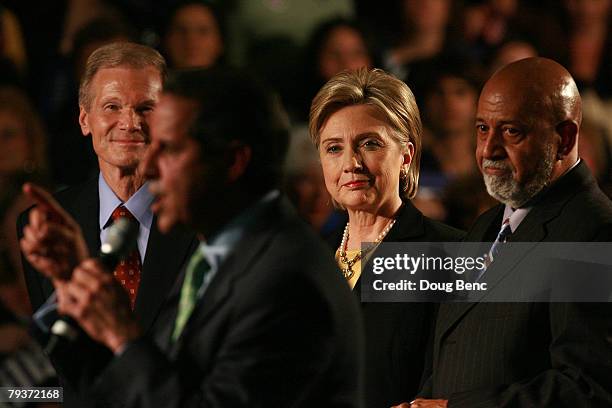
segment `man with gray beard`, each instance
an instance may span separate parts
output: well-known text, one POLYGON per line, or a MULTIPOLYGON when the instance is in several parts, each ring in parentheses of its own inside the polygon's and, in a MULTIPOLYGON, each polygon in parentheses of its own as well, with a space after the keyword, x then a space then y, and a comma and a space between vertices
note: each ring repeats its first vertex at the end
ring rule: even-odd
MULTIPOLYGON (((490 195, 502 203, 480 216, 466 237, 466 241, 489 242, 490 247, 507 242, 612 242, 612 204, 600 190, 590 172, 578 155, 579 130, 581 121, 581 99, 574 81, 565 68, 550 59, 528 58, 508 65, 500 70, 485 84, 479 99, 476 123, 476 159, 490 195)), ((481 301, 474 303, 441 304, 435 330, 432 373, 416 400, 399 407, 550 407, 554 406, 591 407, 612 406, 612 349, 610 337, 612 330, 612 308, 610 303, 488 303, 481 301)), ((495 259, 483 274, 513 274, 511 267, 501 270, 503 262, 495 266, 495 259)))

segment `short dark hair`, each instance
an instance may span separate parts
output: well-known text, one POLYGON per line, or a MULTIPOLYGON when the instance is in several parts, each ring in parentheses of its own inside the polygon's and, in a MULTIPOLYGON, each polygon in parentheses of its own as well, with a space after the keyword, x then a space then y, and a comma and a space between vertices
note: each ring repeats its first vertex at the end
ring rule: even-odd
POLYGON ((419 86, 415 86, 415 95, 419 104, 423 104, 428 94, 435 90, 442 78, 456 78, 465 81, 474 91, 478 95, 482 88, 486 76, 484 67, 478 63, 472 61, 468 61, 455 55, 444 55, 423 62, 414 76, 410 79, 419 86))
POLYGON ((289 135, 286 116, 278 98, 274 98, 259 82, 241 70, 213 67, 172 71, 165 85, 164 93, 181 97, 197 102, 197 111, 190 129, 190 134, 202 147, 203 159, 223 153, 232 142, 238 141, 250 147, 252 151, 251 160, 242 178, 244 189, 254 194, 260 194, 279 186, 282 174, 283 162, 287 148, 289 135))

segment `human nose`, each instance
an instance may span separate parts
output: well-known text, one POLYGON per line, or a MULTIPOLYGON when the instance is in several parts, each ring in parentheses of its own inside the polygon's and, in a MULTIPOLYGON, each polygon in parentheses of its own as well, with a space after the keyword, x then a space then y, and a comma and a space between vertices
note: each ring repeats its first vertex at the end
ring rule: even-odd
POLYGON ((505 152, 504 148, 503 139, 499 133, 492 130, 490 130, 485 133, 480 135, 478 139, 477 147, 480 152, 482 157, 488 159, 492 159, 492 160, 501 158, 505 156, 505 152))
POLYGON ((142 130, 142 123, 140 115, 133 109, 129 108, 130 109, 124 109, 121 113, 119 120, 119 125, 121 130, 133 131, 137 130, 138 131, 142 130))
POLYGON ((363 170, 363 161, 358 151, 347 150, 347 152, 344 156, 344 172, 352 172, 359 171, 363 170))

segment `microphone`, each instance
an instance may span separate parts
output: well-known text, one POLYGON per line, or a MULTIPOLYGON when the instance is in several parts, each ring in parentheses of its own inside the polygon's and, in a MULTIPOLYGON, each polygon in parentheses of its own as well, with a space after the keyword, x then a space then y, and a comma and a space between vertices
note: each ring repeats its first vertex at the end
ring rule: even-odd
MULTIPOLYGON (((139 224, 135 221, 124 217, 116 220, 109 228, 105 242, 101 246, 98 257, 107 270, 112 271, 122 259, 126 257, 136 245, 139 228, 139 224)), ((50 330, 52 334, 47 349, 52 350, 59 339, 57 338, 62 338, 70 342, 75 341, 79 334, 78 325, 70 317, 64 316, 54 322, 50 330)))
POLYGON ((110 271, 114 270, 118 263, 129 254, 136 245, 139 230, 139 226, 136 221, 132 221, 126 217, 123 217, 114 222, 109 228, 108 234, 106 240, 101 246, 99 254, 99 258, 103 265, 110 271))

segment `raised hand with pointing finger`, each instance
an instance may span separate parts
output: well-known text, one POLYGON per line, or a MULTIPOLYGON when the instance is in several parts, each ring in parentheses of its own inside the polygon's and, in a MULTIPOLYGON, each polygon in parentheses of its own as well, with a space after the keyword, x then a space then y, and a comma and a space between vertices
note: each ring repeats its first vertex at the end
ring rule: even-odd
POLYGON ((28 223, 23 230, 23 236, 20 241, 20 246, 24 256, 31 265, 41 273, 50 279, 56 284, 56 280, 68 280, 74 268, 81 262, 88 257, 88 249, 78 224, 57 202, 49 193, 42 188, 34 184, 26 183, 23 188, 24 193, 36 202, 36 206, 29 212, 28 223))

